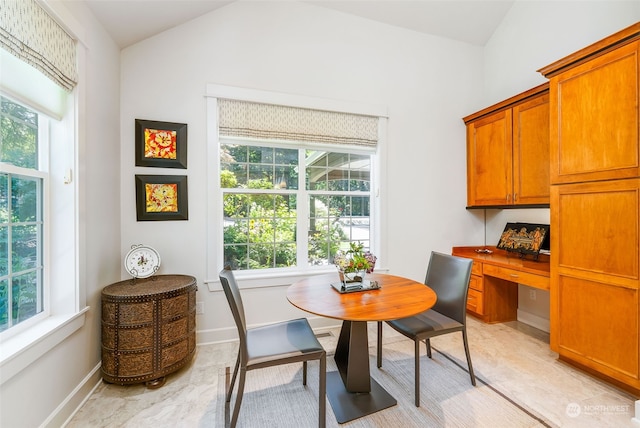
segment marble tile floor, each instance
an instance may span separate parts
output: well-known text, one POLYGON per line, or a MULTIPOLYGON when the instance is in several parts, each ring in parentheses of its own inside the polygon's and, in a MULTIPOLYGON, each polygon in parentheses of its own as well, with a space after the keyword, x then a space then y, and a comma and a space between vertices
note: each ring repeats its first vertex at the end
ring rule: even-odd
MULTIPOLYGON (((636 398, 627 393, 557 360, 557 355, 548 348, 548 334, 519 322, 496 324, 484 324, 470 317, 468 321, 468 330, 472 360, 476 376, 494 389, 530 412, 542 418, 551 427, 601 428, 614 427, 640 427, 633 422, 636 398)), ((202 427, 202 420, 214 420, 220 370, 235 363, 237 342, 199 345, 194 360, 186 367, 168 377, 165 385, 157 389, 149 389, 142 385, 121 386, 101 383, 66 425, 67 428, 146 427, 202 427)), ((461 366, 466 367, 461 334, 451 334, 431 339, 434 351, 443 353, 460 362, 461 366)), ((340 329, 333 329, 318 335, 321 343, 331 353, 335 348, 340 329)), ((411 342, 385 326, 383 337, 385 342, 404 340, 412 347, 411 342)), ((375 356, 376 323, 369 323, 370 355, 375 356)), ((373 361, 371 368, 372 377, 377 369, 373 361)))

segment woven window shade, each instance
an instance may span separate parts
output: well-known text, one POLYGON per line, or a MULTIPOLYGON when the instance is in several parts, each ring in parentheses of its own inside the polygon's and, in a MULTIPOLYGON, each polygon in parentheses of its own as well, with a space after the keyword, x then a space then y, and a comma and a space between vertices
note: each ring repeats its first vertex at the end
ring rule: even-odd
POLYGON ((220 136, 262 139, 297 142, 313 142, 327 144, 339 144, 354 145, 375 149, 378 138, 378 117, 309 109, 226 99, 219 99, 219 130, 220 136))
POLYGON ((0 46, 20 59, 33 66, 70 93, 77 81, 76 52, 76 43, 52 17, 34 0, 0 0, 0 46))

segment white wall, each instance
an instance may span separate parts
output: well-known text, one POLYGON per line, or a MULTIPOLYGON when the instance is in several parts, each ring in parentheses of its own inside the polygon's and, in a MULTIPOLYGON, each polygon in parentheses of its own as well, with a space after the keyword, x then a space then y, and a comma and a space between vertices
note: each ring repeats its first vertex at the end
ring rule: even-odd
POLYGON ((80 169, 73 174, 84 190, 80 197, 80 230, 81 252, 79 256, 81 284, 80 294, 90 308, 83 327, 2 385, 0 392, 0 426, 9 428, 46 426, 59 427, 75 410, 100 379, 100 292, 105 285, 120 279, 120 198, 119 107, 119 50, 84 6, 76 2, 70 2, 71 10, 54 4, 56 10, 72 14, 84 29, 83 41, 87 46, 82 91, 84 95, 79 105, 80 152, 79 157, 80 169))
MULTIPOLYGON (((388 257, 381 263, 395 273, 423 280, 429 252, 433 250, 450 251, 452 245, 477 241, 482 234, 482 224, 475 213, 465 211, 465 128, 461 119, 477 101, 481 88, 482 48, 404 30, 306 4, 294 2, 236 2, 203 17, 125 49, 122 53, 121 117, 122 121, 122 253, 133 243, 146 243, 158 249, 162 258, 161 273, 187 273, 195 276, 199 283, 198 300, 204 302, 205 314, 197 318, 200 341, 219 339, 234 329, 224 296, 219 292, 210 293, 202 283, 206 279, 206 184, 207 180, 205 86, 211 83, 386 106, 388 110, 388 157, 384 160, 387 174, 386 210, 389 241, 382 243, 388 250, 388 257), (134 122, 135 118, 188 123, 188 170, 179 170, 134 167, 134 122), (162 174, 187 174, 189 183, 189 220, 169 222, 136 222, 135 211, 134 177, 135 173, 162 174)), ((244 295, 249 314, 249 324, 273 321, 300 314, 286 301, 284 286, 248 291, 244 295), (261 310, 255 312, 248 309, 259 304, 261 310)))

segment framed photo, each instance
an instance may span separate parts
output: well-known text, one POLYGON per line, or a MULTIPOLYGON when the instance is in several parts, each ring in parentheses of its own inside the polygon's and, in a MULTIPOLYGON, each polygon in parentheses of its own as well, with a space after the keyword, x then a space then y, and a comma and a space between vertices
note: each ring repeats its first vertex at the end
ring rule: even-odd
POLYGON ((187 124, 179 123, 153 121, 149 120, 135 119, 135 166, 141 166, 175 168, 187 169, 187 124))
POLYGON ((167 175, 135 175, 136 191, 136 201, 137 221, 143 221, 182 220, 188 220, 188 201, 187 176, 167 175))

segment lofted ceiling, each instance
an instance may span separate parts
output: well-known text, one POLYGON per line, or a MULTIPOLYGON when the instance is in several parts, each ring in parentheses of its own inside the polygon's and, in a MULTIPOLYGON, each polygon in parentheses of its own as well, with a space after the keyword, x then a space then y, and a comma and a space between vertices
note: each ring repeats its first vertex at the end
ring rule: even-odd
MULTIPOLYGON (((423 33, 452 39, 483 47, 516 0, 316 0, 284 0, 288 1, 301 1, 379 22, 423 33)), ((231 3, 233 1, 259 1, 257 0, 79 0, 85 2, 118 45, 123 48, 231 3)))

